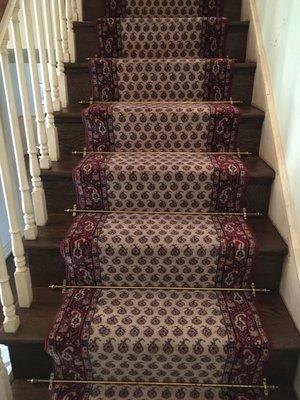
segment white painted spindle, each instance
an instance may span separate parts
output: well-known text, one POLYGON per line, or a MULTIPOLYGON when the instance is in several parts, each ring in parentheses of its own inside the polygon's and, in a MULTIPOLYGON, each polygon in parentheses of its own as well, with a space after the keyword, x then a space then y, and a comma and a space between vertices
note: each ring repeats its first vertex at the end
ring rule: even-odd
POLYGON ((65 0, 58 0, 59 10, 60 26, 61 30, 62 40, 63 56, 64 62, 70 62, 70 57, 68 43, 67 21, 66 14, 65 0))
POLYGON ((34 216, 34 212, 27 174, 25 162, 21 132, 19 124, 18 116, 10 69, 7 46, 8 36, 6 33, 0 48, 0 60, 5 94, 11 133, 14 150, 14 155, 16 160, 16 164, 19 186, 21 197, 21 202, 25 226, 24 233, 26 240, 35 240, 37 236, 37 229, 34 216))
POLYGON ((39 80, 39 76, 37 64, 37 60, 35 48, 31 12, 28 2, 25 0, 21 0, 22 10, 25 32, 29 63, 32 84, 34 104, 35 110, 37 129, 37 135, 39 144, 40 154, 39 160, 40 162, 40 167, 44 169, 49 169, 51 166, 51 160, 49 154, 47 134, 45 124, 45 120, 41 97, 40 84, 39 80))
POLYGON ((19 5, 17 5, 14 10, 11 22, 11 28, 13 44, 15 54, 18 79, 23 115, 25 130, 29 159, 29 167, 32 180, 33 190, 32 195, 36 221, 37 225, 42 226, 46 224, 48 218, 47 213, 45 195, 40 175, 40 168, 37 155, 35 134, 32 120, 28 90, 26 79, 23 52, 21 40, 19 21, 18 13, 19 9, 19 5))
POLYGON ((52 161, 59 161, 59 149, 58 136, 57 129, 54 123, 53 107, 52 103, 51 94, 51 90, 48 71, 47 54, 45 44, 45 37, 42 16, 41 4, 41 0, 33 0, 35 20, 34 21, 36 25, 37 33, 38 46, 40 61, 44 90, 46 115, 47 127, 47 131, 49 150, 50 157, 52 161))
POLYGON ((68 40, 69 46, 70 60, 71 62, 75 62, 76 55, 75 52, 75 39, 73 27, 73 1, 71 0, 66 0, 66 8, 67 26, 68 40))
POLYGON ((68 103, 67 86, 64 63, 62 45, 62 41, 60 25, 59 13, 58 4, 58 0, 50 0, 52 8, 52 13, 55 42, 56 57, 57 63, 57 69, 59 84, 59 88, 61 101, 63 107, 67 107, 68 103))
POLYGON ((73 15, 72 17, 73 21, 79 21, 79 13, 77 0, 71 0, 72 4, 72 9, 73 15))
POLYGON ((10 382, 9 378, 8 373, 3 362, 1 351, 1 348, 0 351, 0 388, 1 400, 13 400, 13 396, 10 382))
POLYGON ((56 67, 55 44, 53 33, 52 21, 51 12, 51 5, 49 0, 42 0, 43 11, 45 24, 44 23, 46 38, 47 48, 48 52, 49 74, 51 88, 52 102, 54 111, 58 111, 61 110, 61 105, 58 79, 56 67))
POLYGON ((10 280, 7 269, 6 262, 4 257, 2 244, 0 240, 0 298, 4 317, 3 328, 6 333, 13 333, 17 331, 19 327, 20 323, 19 317, 16 315, 14 301, 10 284, 10 280))
POLYGON ((2 121, 0 119, 0 149, 1 153, 0 162, 0 171, 2 184, 6 207, 12 244, 12 252, 14 257, 15 267, 15 278, 18 300, 20 307, 30 307, 32 300, 32 290, 30 274, 29 270, 26 265, 23 242, 20 227, 13 183, 11 175, 10 167, 7 150, 7 146, 4 133, 2 121))

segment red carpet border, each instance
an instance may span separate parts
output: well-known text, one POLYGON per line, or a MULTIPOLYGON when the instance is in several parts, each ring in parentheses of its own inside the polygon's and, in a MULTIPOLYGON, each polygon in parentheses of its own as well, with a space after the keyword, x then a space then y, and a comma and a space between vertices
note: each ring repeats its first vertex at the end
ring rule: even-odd
POLYGON ((235 62, 227 58, 215 59, 186 59, 94 59, 89 61, 89 66, 92 89, 92 96, 94 101, 223 101, 230 100, 231 92, 232 78, 235 62))
POLYGON ((74 289, 65 294, 62 306, 47 340, 46 349, 55 362, 56 377, 66 379, 119 381, 130 381, 253 384, 259 384, 264 366, 270 355, 270 344, 263 328, 251 293, 223 292, 191 292, 155 290, 74 289))
POLYGON ((98 20, 97 26, 97 30, 99 41, 99 57, 110 58, 191 58, 195 57, 200 58, 217 58, 226 56, 225 51, 225 46, 228 27, 228 20, 225 18, 207 18, 199 17, 197 18, 128 18, 124 19, 110 18, 102 18, 98 20))
POLYGON ((98 210, 165 211, 221 212, 241 212, 244 202, 244 196, 249 177, 246 166, 237 155, 208 155, 192 153, 133 153, 118 152, 109 155, 92 153, 84 158, 73 170, 73 181, 77 198, 77 203, 80 209, 98 210))
POLYGON ((61 243, 61 252, 66 265, 68 285, 143 286, 216 287, 250 287, 252 270, 257 257, 258 247, 255 237, 242 217, 230 216, 181 216, 159 215, 117 215, 81 214, 75 218, 65 238, 61 243))
POLYGON ((106 10, 106 15, 112 17, 139 17, 154 16, 158 17, 181 16, 204 16, 209 17, 218 16, 222 16, 223 6, 223 0, 113 0, 115 1, 105 0, 106 10))
POLYGON ((209 104, 178 102, 164 103, 117 103, 103 103, 93 104, 82 112, 83 121, 85 128, 85 145, 88 151, 193 151, 224 152, 237 150, 237 138, 241 115, 239 108, 229 104, 209 104))

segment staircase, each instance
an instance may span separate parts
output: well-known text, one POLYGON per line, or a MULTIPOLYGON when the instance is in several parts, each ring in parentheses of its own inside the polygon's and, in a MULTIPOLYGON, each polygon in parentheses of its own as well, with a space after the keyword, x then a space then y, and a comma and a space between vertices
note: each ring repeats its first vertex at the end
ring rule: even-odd
MULTIPOLYGON (((243 187, 244 197, 242 206, 236 199, 237 209, 219 204, 212 210, 197 198, 197 193, 186 203, 174 202, 173 209, 170 201, 154 203, 154 191, 167 195, 170 189, 154 189, 149 195, 152 203, 142 202, 142 190, 124 186, 128 198, 122 202, 122 180, 117 171, 125 174, 125 184, 131 180, 129 171, 134 171, 138 181, 142 180, 140 170, 144 166, 150 180, 155 180, 149 171, 154 170, 158 176, 166 164, 174 182, 173 169, 182 174, 184 184, 188 178, 188 171, 192 170, 200 182, 202 174, 198 171, 199 157, 202 165, 211 163, 215 169, 217 156, 199 156, 192 152, 185 154, 165 153, 170 142, 158 153, 128 153, 104 155, 88 154, 83 160, 81 155, 71 155, 75 151, 80 150, 88 144, 88 151, 99 150, 99 140, 86 125, 93 107, 78 103, 83 100, 89 100, 91 96, 91 85, 89 73, 93 61, 88 62, 99 50, 94 20, 107 16, 102 1, 84 0, 83 5, 84 22, 74 22, 76 62, 65 64, 69 106, 55 113, 55 124, 58 130, 60 160, 52 163, 52 168, 41 170, 49 216, 48 225, 40 227, 37 240, 24 242, 34 290, 34 302, 31 308, 18 310, 22 323, 18 332, 11 334, 0 332, 0 342, 9 347, 14 376, 13 391, 15 400, 51 399, 46 385, 29 385, 25 379, 36 378, 47 379, 53 370, 51 357, 43 350, 46 337, 49 354, 57 361, 62 353, 60 337, 79 333, 59 330, 65 319, 70 326, 68 307, 77 295, 108 308, 112 317, 120 314, 123 300, 128 317, 135 318, 126 302, 141 299, 144 309, 150 309, 154 315, 160 306, 159 302, 153 306, 152 301, 167 298, 166 314, 174 305, 172 300, 180 302, 191 301, 193 311, 207 309, 211 317, 215 302, 236 302, 230 293, 226 295, 213 293, 173 290, 169 292, 158 290, 147 297, 148 290, 113 289, 106 291, 72 289, 64 298, 64 305, 60 319, 56 314, 63 301, 61 292, 50 290, 49 285, 61 285, 67 274, 68 285, 105 285, 117 287, 140 286, 197 287, 196 278, 203 277, 200 287, 249 287, 249 275, 257 288, 270 288, 271 294, 258 294, 254 303, 251 293, 242 298, 251 307, 256 303, 265 328, 273 348, 266 360, 264 375, 269 384, 279 385, 279 390, 270 391, 269 398, 273 400, 294 400, 293 384, 300 350, 300 338, 295 326, 279 295, 280 278, 284 259, 288 252, 287 247, 267 215, 270 194, 275 172, 258 156, 264 113, 251 105, 253 84, 256 64, 245 60, 249 23, 240 21, 241 0, 224 0, 223 16, 229 19, 225 56, 235 60, 231 97, 243 103, 236 105, 241 113, 237 142, 232 144, 242 152, 251 152, 250 156, 242 157, 241 174, 245 168, 249 176, 248 184, 243 187), (234 221, 240 229, 249 230, 247 240, 256 242, 257 258, 248 265, 234 263, 243 271, 230 285, 226 279, 212 282, 205 272, 187 268, 196 253, 195 237, 202 238, 201 224, 216 223, 225 226, 225 219, 213 220, 209 217, 191 217, 142 215, 132 217, 128 214, 105 218, 94 214, 81 214, 74 218, 63 211, 77 202, 80 207, 94 211, 105 207, 113 211, 189 211, 237 212, 246 207, 248 213, 262 212, 263 216, 248 216, 247 223, 240 217, 234 221), (108 266, 114 263, 108 254, 99 261, 101 244, 95 242, 96 233, 82 234, 84 223, 95 223, 95 229, 113 252, 119 250, 113 239, 120 240, 127 251, 126 239, 146 233, 147 238, 155 236, 157 230, 178 223, 178 232, 173 233, 175 240, 183 230, 191 254, 184 253, 185 246, 179 247, 187 273, 183 278, 179 268, 156 274, 155 265, 149 273, 138 268, 142 261, 135 254, 128 270, 118 273, 108 266), (99 196, 90 196, 88 190, 96 191, 100 173, 107 173, 108 189, 115 196, 99 208, 99 196), (91 164, 98 179, 83 178, 83 168, 91 164), (77 184, 77 197, 73 187, 72 172, 77 184), (98 267, 104 259, 108 267, 98 267), (93 260, 89 265, 83 255, 93 260), (76 245, 81 254, 74 254, 76 245), (130 194, 136 200, 129 203, 130 194), (120 298, 120 303, 115 303, 111 300, 120 298), (138 226, 142 233, 134 233, 138 226), (85 117, 85 128, 81 117, 85 117)), ((166 393, 167 388, 120 387, 112 385, 110 393, 100 387, 97 391, 89 386, 82 388, 75 385, 70 388, 56 387, 53 399, 62 400, 141 398, 224 399, 263 399, 263 394, 255 391, 238 392, 233 390, 226 394, 202 389, 197 391, 172 388, 166 393)), ((130 373, 111 363, 112 372, 93 372, 95 379, 112 380, 118 373, 124 381, 130 380, 130 373)), ((125 104, 120 103, 108 111, 118 117, 140 113, 130 103, 131 98, 125 104)), ((200 107, 184 98, 179 101, 179 111, 185 116, 205 112, 200 107)), ((188 368, 189 375, 180 374, 182 359, 178 361, 177 382, 197 382, 197 373, 188 368)), ((56 368, 61 377, 77 375, 72 369, 73 358, 68 366, 65 360, 56 368)), ((164 382, 173 380, 166 371, 166 377, 151 376, 148 381, 164 382)), ((152 101, 151 112, 157 116, 163 106, 152 101)), ((123 140, 121 135, 119 147, 131 146, 135 138, 123 140)), ((226 161, 239 166, 240 159, 235 154, 226 161)), ((239 381, 248 383, 255 371, 248 370, 248 376, 239 381)), ((139 332, 141 343, 151 344, 147 337, 139 332)), ((270 351, 265 346, 257 344, 257 352, 270 351)), ((190 339, 187 349, 189 356, 194 356, 190 339)), ((204 246, 206 253, 201 260, 205 266, 205 258, 211 250, 204 246)), ((139 7, 141 14, 137 23, 143 24, 143 9, 139 7)), ((160 57, 159 65, 165 65, 167 57, 160 57)), ((139 100, 139 106, 149 110, 149 106, 139 100)), ((111 343, 119 335, 114 331, 111 338, 111 343)), ((96 355, 99 362, 102 354, 99 348, 96 355)), ((128 62, 132 66, 136 61, 130 56, 128 62)), ((209 343, 203 340, 200 346, 209 347, 209 343)), ((150 140, 143 151, 154 145, 150 140)), ((141 372, 145 367, 145 357, 140 366, 141 372)), ((183 139, 178 137, 178 147, 182 146, 183 139)), ((169 236, 160 232, 160 239, 169 236)), ((135 95, 129 89, 127 96, 135 95)), ((175 111, 165 108, 167 114, 175 111)), ((126 325, 118 321, 124 330, 126 325)), ((196 140, 191 151, 198 145, 196 140)), ((107 146, 106 152, 114 151, 107 146)), ((233 181, 232 186, 242 183, 233 181)), ((128 21, 129 30, 133 21, 128 21)), ((172 250, 166 245, 166 252, 172 250)), ((182 62, 192 64, 192 60, 182 62)), ((188 137, 187 144, 193 139, 188 137)))

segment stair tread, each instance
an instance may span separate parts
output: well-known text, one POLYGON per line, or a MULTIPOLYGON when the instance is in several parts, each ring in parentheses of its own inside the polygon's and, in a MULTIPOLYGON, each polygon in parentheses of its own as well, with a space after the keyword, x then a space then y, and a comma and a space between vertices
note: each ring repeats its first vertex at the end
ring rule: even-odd
MULTIPOLYGON (((11 334, 4 333, 2 328, 0 332, 0 342, 7 345, 21 343, 44 343, 44 340, 49 331, 50 326, 53 321, 61 302, 61 294, 48 288, 34 288, 34 297, 35 301, 30 309, 19 309, 18 312, 21 318, 22 324, 18 332, 11 334)), ((270 335, 273 345, 274 350, 296 352, 300 352, 300 336, 280 296, 275 294, 268 295, 257 295, 257 301, 260 312, 265 322, 266 328, 270 335)))
MULTIPOLYGON (((95 26, 95 22, 93 21, 74 21, 73 25, 75 29, 76 28, 86 27, 90 27, 94 28, 95 26)), ((229 25, 232 26, 237 26, 248 27, 250 23, 249 21, 240 21, 236 20, 238 21, 229 21, 229 25)), ((200 16, 196 17, 196 16, 192 17, 176 17, 176 19, 194 19, 203 18, 200 16)), ((148 19, 168 19, 173 17, 145 17, 148 19)), ((133 18, 137 20, 140 19, 144 19, 141 17, 125 17, 123 18, 118 18, 121 19, 131 19, 133 18)), ((108 17, 103 17, 106 18, 108 17)))
MULTIPOLYGON (((82 121, 81 117, 81 113, 83 109, 84 109, 89 105, 75 105, 68 107, 54 113, 56 122, 63 122, 67 119, 79 119, 80 123, 82 121)), ((254 106, 248 105, 238 105, 242 113, 242 119, 254 118, 258 118, 263 119, 265 115, 263 111, 258 108, 254 106)), ((117 103, 120 104, 120 102, 117 103)))
MULTIPOLYGON (((48 390, 48 384, 31 385, 24 380, 18 379, 13 381, 12 386, 13 392, 13 396, 14 400, 46 400, 50 399, 50 394, 48 390)), ((282 387, 278 391, 274 391, 270 392, 268 399, 271 400, 296 400, 296 396, 292 388, 286 387, 282 387)))
MULTIPOLYGON (((258 156, 250 156, 243 159, 245 162, 249 170, 250 176, 253 179, 269 180, 273 180, 275 175, 273 170, 258 156)), ((58 176, 64 176, 66 177, 71 176, 72 169, 78 164, 81 158, 77 156, 69 156, 60 161, 56 162, 52 162, 52 168, 48 170, 41 170, 41 175, 45 177, 58 176)))

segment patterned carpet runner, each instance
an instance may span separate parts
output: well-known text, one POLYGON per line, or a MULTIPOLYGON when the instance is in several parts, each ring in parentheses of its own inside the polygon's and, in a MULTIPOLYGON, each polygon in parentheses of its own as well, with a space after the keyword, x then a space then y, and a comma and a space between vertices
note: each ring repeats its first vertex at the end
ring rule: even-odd
POLYGON ((137 103, 124 103, 101 103, 92 105, 82 112, 85 129, 85 145, 88 151, 193 151, 224 152, 237 151, 237 138, 240 121, 240 110, 235 106, 228 104, 208 104, 181 102, 137 103))
POLYGON ((63 378, 87 380, 128 381, 207 383, 227 383, 248 384, 259 381, 264 364, 269 355, 269 342, 257 313, 252 294, 232 292, 226 293, 210 291, 206 292, 147 290, 112 290, 75 289, 69 291, 64 297, 63 303, 47 341, 47 351, 55 360, 57 377, 63 378))
POLYGON ((109 210, 170 211, 218 212, 242 212, 244 196, 248 180, 248 172, 245 165, 237 155, 208 155, 192 153, 134 153, 118 152, 109 155, 104 154, 92 153, 83 159, 73 170, 73 181, 77 197, 77 203, 80 209, 98 210, 103 209, 109 210))
POLYGON ((67 280, 70 285, 142 286, 216 287, 249 287, 251 283, 251 271, 257 256, 258 248, 255 238, 243 217, 229 216, 183 216, 161 215, 116 215, 82 214, 76 217, 61 245, 61 251, 67 267, 67 280))
POLYGON ((94 59, 89 62, 90 75, 92 84, 92 96, 94 101, 219 101, 230 100, 231 92, 232 77, 234 66, 234 61, 226 58, 216 59, 178 59, 94 59))
POLYGON ((227 18, 199 18, 131 18, 121 19, 103 18, 98 20, 99 53, 101 57, 108 58, 190 58, 196 57, 205 58, 216 58, 225 56, 225 47, 228 22, 227 18))
POLYGON ((113 0, 115 1, 105 0, 106 10, 106 15, 112 17, 142 17, 153 16, 157 17, 196 16, 205 16, 209 17, 214 16, 222 16, 223 4, 223 0, 113 0))
POLYGON ((96 32, 100 47, 100 57, 89 61, 93 104, 82 112, 85 129, 85 144, 89 153, 73 169, 73 179, 78 208, 92 211, 75 217, 61 245, 61 253, 66 265, 66 278, 69 285, 105 285, 107 289, 75 288, 67 290, 46 342, 46 350, 53 360, 55 377, 59 379, 116 381, 122 384, 91 385, 85 384, 54 385, 51 400, 130 400, 134 399, 205 400, 261 400, 265 398, 262 390, 139 385, 131 386, 125 382, 196 383, 261 385, 265 366, 270 356, 271 344, 265 330, 252 292, 196 290, 190 288, 249 288, 259 247, 253 232, 242 217, 233 215, 192 215, 150 214, 155 211, 210 212, 242 212, 249 179, 247 164, 236 154, 205 154, 205 152, 236 152, 241 112, 236 106, 217 102, 230 100, 234 63, 225 54, 228 20, 222 17, 223 0, 106 0, 106 17, 96 22, 96 32), (96 210, 124 211, 124 213, 96 214, 96 210), (133 211, 151 212, 139 215, 133 211))

